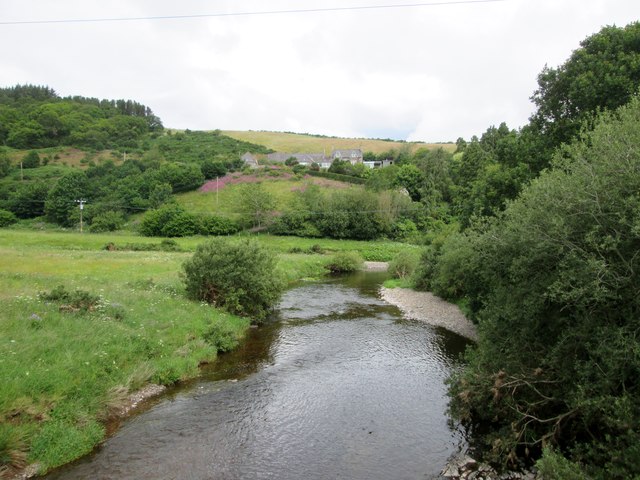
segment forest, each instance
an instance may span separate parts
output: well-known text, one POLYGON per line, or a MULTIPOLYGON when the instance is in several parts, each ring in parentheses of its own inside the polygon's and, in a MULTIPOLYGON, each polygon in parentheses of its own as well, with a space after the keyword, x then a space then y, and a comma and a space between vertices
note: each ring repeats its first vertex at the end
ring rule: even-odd
MULTIPOLYGON (((621 27, 609 26, 583 40, 563 65, 543 68, 531 99, 536 108, 526 125, 514 130, 503 122, 468 140, 458 138, 455 151, 399 148, 380 154, 366 153, 366 159, 393 159, 393 167, 371 170, 338 164, 331 169, 335 178, 350 177, 363 186, 328 190, 309 185, 281 204, 258 184, 247 190, 240 217, 191 211, 180 202, 183 194, 197 189, 207 180, 245 169, 239 158, 244 152, 269 153, 268 149, 211 132, 167 131, 149 108, 132 101, 112 101, 75 97, 59 98, 50 87, 26 86, 0 88, 0 226, 15 224, 27 229, 46 222, 58 228, 75 228, 79 220, 78 199, 85 199, 84 222, 94 232, 133 228, 149 236, 224 235, 243 229, 265 230, 278 235, 368 240, 389 238, 420 245, 423 251, 411 281, 416 288, 428 290, 460 305, 479 328, 478 345, 468 350, 466 367, 450 380, 451 415, 472 431, 483 460, 509 469, 535 466, 549 478, 636 478, 640 473, 640 299, 640 97, 640 22, 621 27), (87 152, 80 167, 60 165, 58 147, 71 146, 87 152), (106 160, 95 155, 108 149, 106 160), (136 216, 136 228, 127 223, 136 216)), ((264 170, 264 178, 288 175, 306 178, 306 168, 293 164, 264 170)))

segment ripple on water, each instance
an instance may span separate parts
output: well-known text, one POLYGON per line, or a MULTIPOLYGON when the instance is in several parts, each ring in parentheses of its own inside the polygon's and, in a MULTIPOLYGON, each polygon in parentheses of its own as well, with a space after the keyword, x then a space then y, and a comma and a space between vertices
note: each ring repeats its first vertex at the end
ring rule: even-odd
POLYGON ((284 479, 413 479, 434 476, 464 439, 447 424, 444 379, 458 364, 457 355, 464 349, 465 341, 420 323, 402 320, 399 312, 374 296, 371 284, 359 287, 351 282, 334 282, 305 286, 289 291, 283 298, 279 322, 251 331, 246 342, 236 351, 221 357, 205 379, 189 388, 174 392, 152 409, 131 419, 93 455, 50 476, 50 478, 152 479, 240 479, 249 478, 284 479))

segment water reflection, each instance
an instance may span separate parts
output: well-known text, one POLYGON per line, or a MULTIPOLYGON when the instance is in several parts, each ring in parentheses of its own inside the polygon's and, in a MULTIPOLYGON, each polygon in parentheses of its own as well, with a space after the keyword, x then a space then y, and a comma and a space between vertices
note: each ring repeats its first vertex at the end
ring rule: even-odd
POLYGON ((447 424, 444 380, 457 365, 466 340, 417 322, 402 320, 399 311, 376 297, 381 275, 359 275, 317 284, 307 284, 286 293, 278 317, 272 323, 252 330, 240 348, 221 357, 198 382, 169 396, 149 411, 130 420, 93 455, 50 476, 57 479, 99 478, 103 479, 146 478, 238 479, 242 478, 309 479, 341 478, 350 479, 405 479, 426 478, 437 473, 451 453, 464 441, 460 433, 447 424))

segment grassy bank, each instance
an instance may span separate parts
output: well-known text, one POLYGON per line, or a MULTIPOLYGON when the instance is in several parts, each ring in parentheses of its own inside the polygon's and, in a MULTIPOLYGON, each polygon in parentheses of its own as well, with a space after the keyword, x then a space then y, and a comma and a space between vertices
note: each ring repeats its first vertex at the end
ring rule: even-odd
MULTIPOLYGON (((104 422, 125 403, 129 394, 150 382, 168 385, 197 375, 200 363, 214 360, 219 347, 227 348, 245 333, 249 321, 184 298, 180 276, 181 266, 204 237, 177 239, 178 252, 117 250, 108 252, 103 246, 111 242, 117 247, 159 244, 160 240, 121 233, 101 235, 54 231, 42 232, 2 229, 0 233, 0 297, 3 307, 0 322, 0 462, 18 465, 39 462, 44 470, 63 464, 88 452, 105 437, 104 422), (95 297, 92 305, 84 312, 65 301, 43 300, 38 293, 50 293, 60 285, 70 292, 80 289, 95 297)), ((356 250, 369 260, 387 260, 404 245, 389 242, 375 243, 265 236, 258 236, 260 240, 279 254, 279 266, 290 281, 321 276, 331 251, 356 250)))

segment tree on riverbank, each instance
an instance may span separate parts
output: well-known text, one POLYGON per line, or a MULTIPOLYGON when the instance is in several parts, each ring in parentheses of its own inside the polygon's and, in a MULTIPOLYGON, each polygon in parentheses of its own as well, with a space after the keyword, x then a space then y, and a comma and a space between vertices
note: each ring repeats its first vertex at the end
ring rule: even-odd
POLYGON ((487 430, 480 434, 491 459, 505 463, 540 454, 543 446, 555 446, 594 478, 628 478, 640 475, 640 341, 637 334, 640 324, 640 101, 637 97, 615 114, 605 114, 591 134, 555 155, 553 170, 545 172, 497 219, 446 242, 432 268, 431 283, 436 289, 454 285, 467 297, 479 323, 480 340, 465 369, 451 384, 452 410, 461 420, 479 422, 487 430))

